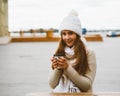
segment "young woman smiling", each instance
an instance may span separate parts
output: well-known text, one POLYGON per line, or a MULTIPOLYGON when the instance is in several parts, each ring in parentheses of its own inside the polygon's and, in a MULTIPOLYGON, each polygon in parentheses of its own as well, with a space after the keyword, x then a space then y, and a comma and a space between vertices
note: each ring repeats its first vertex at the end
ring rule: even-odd
POLYGON ((96 57, 94 51, 89 49, 86 45, 82 36, 80 20, 79 19, 77 13, 72 11, 66 18, 64 18, 60 26, 61 39, 60 39, 58 47, 55 53, 55 55, 56 57, 58 53, 58 58, 54 57, 51 58, 52 66, 52 72, 50 76, 49 83, 51 88, 53 89, 52 92, 71 92, 69 93, 76 92, 92 92, 92 87, 93 83, 96 73, 96 57), (59 55, 62 54, 61 56, 59 55))

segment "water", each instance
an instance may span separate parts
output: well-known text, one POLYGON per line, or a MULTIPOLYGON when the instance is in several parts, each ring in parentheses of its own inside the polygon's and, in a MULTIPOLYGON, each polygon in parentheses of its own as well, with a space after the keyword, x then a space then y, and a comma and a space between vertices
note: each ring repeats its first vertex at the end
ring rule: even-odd
MULTIPOLYGON (((50 62, 50 58, 53 54, 55 49, 56 49, 58 43, 56 42, 33 42, 35 43, 30 42, 32 43, 11 43, 7 45, 1 45, 0 48, 0 96, 24 96, 29 93, 36 92, 50 92, 51 90, 49 86, 48 81, 50 70, 51 65, 50 62)), ((93 87, 94 91, 96 92, 101 91, 105 92, 112 91, 116 91, 114 92, 120 91, 120 62, 119 58, 120 56, 119 52, 120 46, 120 38, 105 38, 104 36, 104 41, 102 42, 88 42, 88 46, 95 51, 97 60, 97 71, 95 81, 93 87)))

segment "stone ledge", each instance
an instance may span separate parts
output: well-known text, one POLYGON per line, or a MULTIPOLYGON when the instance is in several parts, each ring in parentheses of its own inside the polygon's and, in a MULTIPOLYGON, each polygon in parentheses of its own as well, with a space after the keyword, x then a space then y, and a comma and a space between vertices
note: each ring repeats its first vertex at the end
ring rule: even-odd
POLYGON ((26 96, 120 96, 120 92, 100 92, 86 93, 82 92, 84 93, 44 93, 40 92, 38 93, 32 93, 24 95, 26 96))

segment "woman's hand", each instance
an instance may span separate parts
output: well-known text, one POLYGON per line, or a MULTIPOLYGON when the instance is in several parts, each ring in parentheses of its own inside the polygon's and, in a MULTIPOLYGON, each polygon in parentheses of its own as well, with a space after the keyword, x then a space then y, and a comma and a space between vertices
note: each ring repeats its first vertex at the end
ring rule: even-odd
POLYGON ((57 59, 53 57, 51 59, 52 65, 52 69, 53 69, 57 68, 58 64, 57 63, 57 59))
POLYGON ((61 69, 65 69, 69 66, 68 65, 66 58, 62 56, 63 57, 59 57, 57 60, 58 67, 56 68, 61 69))
POLYGON ((65 58, 62 56, 58 58, 53 58, 55 57, 51 58, 52 64, 52 68, 55 69, 55 68, 60 69, 65 69, 69 66, 68 65, 66 58, 65 58))

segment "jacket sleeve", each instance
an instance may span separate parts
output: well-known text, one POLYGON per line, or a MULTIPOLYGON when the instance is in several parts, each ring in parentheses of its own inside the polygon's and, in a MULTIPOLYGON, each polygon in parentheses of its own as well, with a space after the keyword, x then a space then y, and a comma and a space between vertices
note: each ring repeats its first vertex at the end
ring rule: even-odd
POLYGON ((81 91, 86 92, 92 87, 92 84, 94 80, 96 72, 96 57, 94 51, 91 51, 87 54, 88 58, 88 62, 90 70, 91 71, 87 73, 83 76, 78 73, 73 67, 69 65, 67 69, 64 71, 67 76, 75 83, 73 84, 77 84, 75 85, 80 88, 81 91))
POLYGON ((62 76, 63 70, 54 69, 54 71, 53 69, 50 75, 49 82, 50 87, 53 89, 59 84, 60 77, 62 76))

